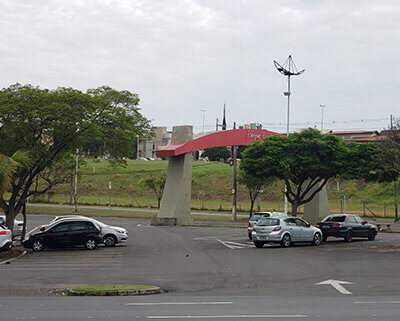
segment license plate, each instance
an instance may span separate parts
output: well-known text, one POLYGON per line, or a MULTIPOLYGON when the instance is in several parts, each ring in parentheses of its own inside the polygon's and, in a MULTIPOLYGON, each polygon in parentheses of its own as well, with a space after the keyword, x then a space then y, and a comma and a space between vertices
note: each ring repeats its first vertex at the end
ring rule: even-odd
POLYGON ((259 236, 258 238, 261 240, 268 240, 268 236, 259 236))
POLYGON ((322 226, 323 229, 329 229, 329 226, 322 226))

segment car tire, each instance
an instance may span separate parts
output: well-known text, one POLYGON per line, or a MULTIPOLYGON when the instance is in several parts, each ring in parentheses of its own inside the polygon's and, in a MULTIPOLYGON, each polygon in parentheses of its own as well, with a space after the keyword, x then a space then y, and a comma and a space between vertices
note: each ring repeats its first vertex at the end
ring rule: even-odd
POLYGON ((97 241, 93 238, 88 238, 86 241, 85 245, 86 249, 91 250, 92 250, 96 249, 97 245, 97 241))
POLYGON ((347 231, 344 237, 344 240, 347 242, 351 242, 353 237, 353 232, 349 230, 350 231, 347 231))
POLYGON ((319 246, 322 242, 322 238, 320 233, 315 233, 313 239, 312 244, 315 246, 319 246))
POLYGON ((254 245, 258 248, 262 248, 264 245, 264 243, 259 241, 254 241, 254 245))
POLYGON ((371 229, 369 232, 368 236, 368 240, 374 240, 376 236, 376 234, 377 234, 375 230, 371 229))
POLYGON ((110 234, 104 237, 103 242, 106 247, 112 247, 116 245, 117 243, 117 239, 114 235, 110 234))
POLYGON ((282 238, 282 239, 280 243, 281 247, 290 247, 291 243, 291 238, 289 234, 285 234, 282 238))
POLYGON ((38 239, 38 240, 33 241, 32 246, 32 250, 36 252, 42 251, 44 248, 44 242, 42 240, 38 239))

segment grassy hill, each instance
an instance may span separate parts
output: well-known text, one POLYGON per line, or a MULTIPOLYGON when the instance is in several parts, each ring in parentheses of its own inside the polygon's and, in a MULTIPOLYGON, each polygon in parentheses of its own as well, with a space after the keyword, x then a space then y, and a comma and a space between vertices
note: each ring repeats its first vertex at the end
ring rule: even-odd
MULTIPOLYGON (((148 175, 159 175, 162 171, 167 173, 168 161, 145 161, 129 160, 126 167, 111 167, 106 160, 86 160, 85 164, 81 165, 79 169, 78 188, 78 203, 92 205, 110 205, 109 181, 112 185, 111 196, 111 204, 121 206, 150 207, 157 207, 157 202, 155 196, 138 183, 141 178, 148 175)), ((227 164, 216 162, 193 162, 192 175, 192 209, 224 210, 231 211, 232 193, 233 168, 227 164)), ((366 183, 362 181, 338 181, 333 180, 328 183, 328 196, 330 203, 330 208, 339 213, 341 207, 339 195, 346 195, 346 210, 359 212, 363 211, 363 201, 375 213, 393 215, 394 207, 393 183, 366 183)), ((262 197, 261 205, 263 210, 271 209, 282 210, 284 197, 282 192, 284 187, 281 181, 265 187, 262 197)), ((57 186, 46 195, 30 200, 37 202, 70 203, 71 184, 63 184, 57 186)), ((238 184, 238 211, 247 211, 249 207, 248 194, 244 186, 238 184)))

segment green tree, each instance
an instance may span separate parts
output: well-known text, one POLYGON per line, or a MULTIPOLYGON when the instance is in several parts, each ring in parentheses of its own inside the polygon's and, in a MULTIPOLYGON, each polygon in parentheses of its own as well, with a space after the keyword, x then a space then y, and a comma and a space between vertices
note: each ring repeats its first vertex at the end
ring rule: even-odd
POLYGON ((254 176, 251 174, 240 169, 238 177, 238 182, 246 187, 249 193, 249 196, 251 204, 250 208, 250 212, 249 217, 250 215, 250 218, 253 213, 254 205, 255 201, 261 192, 262 189, 266 182, 266 178, 259 176, 254 176))
POLYGON ((154 193, 157 199, 158 203, 158 208, 160 208, 160 204, 163 193, 165 186, 166 180, 166 176, 164 172, 161 172, 160 176, 155 176, 151 175, 140 179, 139 184, 141 184, 154 193))
POLYGON ((207 158, 211 161, 216 161, 225 160, 231 157, 231 153, 229 149, 227 147, 223 146, 219 147, 214 147, 205 149, 201 156, 202 158, 209 157, 207 158))
POLYGON ((292 134, 287 137, 275 136, 268 136, 262 141, 256 141, 244 151, 240 165, 241 169, 254 176, 264 178, 272 177, 284 181, 286 187, 285 194, 292 207, 292 215, 296 217, 298 207, 311 201, 316 194, 320 192, 330 178, 338 177, 351 178, 365 178, 369 180, 377 179, 376 173, 382 166, 381 162, 376 161, 377 148, 370 144, 354 144, 346 143, 341 139, 333 135, 323 135, 315 129, 309 129, 301 132, 292 134))
POLYGON ((49 189, 49 183, 43 178, 37 189, 32 187, 38 176, 46 171, 52 170, 66 158, 75 153, 77 148, 82 149, 85 143, 102 141, 102 146, 96 150, 95 156, 105 155, 112 160, 124 163, 123 158, 130 155, 132 145, 137 135, 149 135, 151 130, 149 121, 141 115, 138 106, 139 100, 137 96, 126 91, 118 91, 106 86, 84 92, 70 88, 59 88, 54 90, 42 89, 28 85, 15 84, 0 90, 0 153, 11 155, 18 150, 29 150, 32 160, 31 164, 19 172, 11 179, 10 196, 7 200, 0 196, 0 206, 6 214, 8 228, 12 228, 15 216, 19 213, 27 197, 37 194, 49 189))

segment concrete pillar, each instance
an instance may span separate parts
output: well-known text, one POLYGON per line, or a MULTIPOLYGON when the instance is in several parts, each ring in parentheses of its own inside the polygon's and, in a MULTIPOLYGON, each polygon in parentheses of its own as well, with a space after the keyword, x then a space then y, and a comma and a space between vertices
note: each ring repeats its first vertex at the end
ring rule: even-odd
MULTIPOLYGON (((161 201, 160 209, 156 218, 151 219, 151 225, 188 225, 193 223, 193 221, 190 217, 191 193, 192 167, 192 163, 193 157, 192 152, 180 155, 169 157, 168 172, 164 192, 161 201)), ((173 128, 171 143, 185 143, 191 141, 193 138, 193 130, 192 126, 177 126, 173 128)))
POLYGON ((304 219, 308 222, 312 224, 314 224, 319 221, 320 221, 325 217, 329 215, 329 207, 326 187, 325 185, 320 192, 314 196, 314 198, 308 203, 304 205, 304 219))

